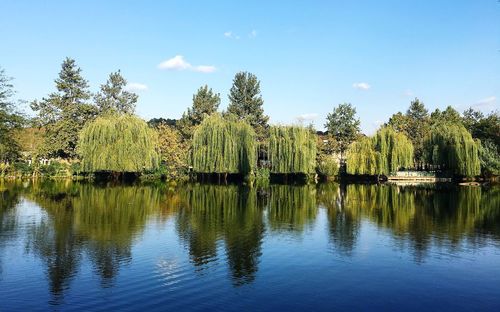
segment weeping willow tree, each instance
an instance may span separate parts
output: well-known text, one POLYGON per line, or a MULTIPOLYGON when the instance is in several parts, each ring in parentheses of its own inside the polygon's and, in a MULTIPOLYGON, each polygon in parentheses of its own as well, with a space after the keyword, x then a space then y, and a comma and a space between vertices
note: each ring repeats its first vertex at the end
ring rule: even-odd
POLYGON ((413 164, 413 158, 414 150, 413 145, 409 139, 402 133, 398 133, 389 127, 382 127, 373 138, 374 147, 378 157, 377 162, 377 174, 387 175, 395 172, 402 168, 410 168, 413 164))
POLYGON ((414 150, 411 142, 403 133, 398 133, 389 127, 382 127, 373 138, 366 137, 354 143, 349 147, 347 155, 347 171, 349 174, 362 175, 388 175, 395 172, 401 168, 410 168, 413 164, 413 158, 414 150))
POLYGON ((441 124, 434 126, 425 142, 426 152, 426 158, 429 163, 441 169, 460 176, 475 176, 480 174, 480 160, 478 150, 479 144, 473 140, 471 135, 463 125, 455 124, 441 124))
POLYGON ((108 115, 110 116, 101 117, 85 126, 80 135, 79 147, 78 151, 82 159, 83 170, 87 172, 98 172, 102 171, 121 172, 139 172, 146 170, 154 169, 158 167, 159 156, 156 149, 158 145, 158 140, 156 132, 152 129, 140 118, 130 115, 108 115))
POLYGON ((348 174, 359 175, 372 175, 376 174, 377 168, 377 160, 379 157, 378 153, 374 150, 373 145, 372 139, 368 137, 364 137, 357 141, 352 143, 349 147, 347 153, 347 157, 346 168, 348 174))
POLYGON ((204 120, 194 133, 192 147, 192 160, 193 170, 198 173, 225 173, 248 175, 253 172, 257 162, 256 147, 256 138, 255 133, 251 126, 243 121, 236 121, 224 119, 219 114, 214 114, 204 120))
POLYGON ((293 126, 274 126, 270 129, 269 152, 269 159, 271 163, 271 173, 280 174, 311 174, 315 172, 316 160, 316 139, 315 134, 308 129, 303 127, 293 126))

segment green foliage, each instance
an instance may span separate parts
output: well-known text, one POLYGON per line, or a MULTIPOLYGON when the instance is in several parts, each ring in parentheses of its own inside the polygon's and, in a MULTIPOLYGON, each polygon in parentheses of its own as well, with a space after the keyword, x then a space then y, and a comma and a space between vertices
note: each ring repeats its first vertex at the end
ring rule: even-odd
POLYGON ((413 146, 410 140, 403 134, 397 132, 390 127, 382 127, 373 138, 364 138, 359 141, 352 144, 348 150, 347 165, 347 171, 349 174, 362 175, 388 175, 397 171, 401 168, 408 168, 413 166, 413 146))
POLYGON ((332 111, 334 112, 327 114, 327 121, 324 127, 327 129, 329 134, 335 138, 337 143, 337 150, 341 155, 342 161, 344 157, 344 154, 348 147, 360 134, 360 122, 358 118, 356 118, 356 109, 349 103, 342 103, 332 111))
POLYGON ((435 125, 441 123, 463 124, 462 123, 463 119, 460 115, 460 113, 450 106, 448 106, 445 110, 441 112, 438 108, 432 114, 431 112, 430 121, 431 125, 435 125))
POLYGON ((162 124, 157 127, 160 157, 161 163, 165 169, 166 176, 171 179, 184 177, 187 173, 188 153, 188 145, 182 140, 180 132, 176 129, 170 126, 162 124))
POLYGON ((188 139, 192 138, 194 127, 202 123, 205 118, 215 113, 219 107, 221 99, 219 93, 214 93, 212 89, 206 85, 197 89, 197 93, 193 95, 192 107, 187 110, 179 121, 177 125, 181 132, 184 137, 188 139))
POLYGON ((323 154, 318 157, 317 162, 317 171, 319 175, 326 177, 333 177, 338 175, 339 171, 339 165, 336 159, 331 155, 325 155, 323 154))
POLYGON ((421 164, 424 160, 424 138, 428 135, 430 127, 430 120, 428 112, 423 103, 419 101, 416 97, 411 103, 405 115, 399 112, 393 115, 389 120, 388 125, 392 127, 396 131, 404 134, 410 139, 413 145, 415 161, 416 162, 421 164))
POLYGON ((482 172, 487 175, 500 175, 500 152, 497 147, 493 142, 489 141, 485 141, 480 143, 479 154, 481 164, 482 172))
POLYGON ((373 139, 374 148, 377 153, 378 158, 377 161, 377 174, 382 174, 387 175, 395 172, 402 168, 408 168, 413 166, 413 146, 411 142, 404 134, 395 132, 391 127, 382 127, 376 134, 373 139))
POLYGON ((80 131, 88 121, 93 119, 97 112, 94 106, 88 103, 90 96, 88 89, 88 83, 81 75, 81 69, 77 67, 74 59, 66 58, 63 63, 59 76, 55 81, 57 92, 53 93, 39 101, 35 101, 31 103, 31 107, 37 114, 35 121, 38 126, 45 128, 45 139, 42 149, 42 153, 52 157, 72 158, 76 156, 76 148, 78 141, 80 131))
POLYGON ((244 121, 235 121, 224 119, 219 114, 214 114, 204 120, 194 133, 192 149, 192 160, 193 170, 198 173, 238 173, 244 175, 252 173, 256 166, 256 142, 255 133, 251 127, 244 121))
POLYGON ((459 124, 444 123, 435 125, 431 130, 430 134, 427 138, 425 143, 426 147, 426 158, 429 163, 451 173, 462 176, 475 176, 480 174, 480 162, 478 152, 478 143, 473 140, 471 135, 463 125, 459 124))
POLYGON ((270 128, 269 151, 269 159, 271 163, 271 173, 284 174, 312 174, 315 172, 316 160, 316 138, 314 133, 307 128, 295 126, 274 126, 270 128))
POLYGON ((264 114, 263 105, 264 102, 260 93, 260 82, 254 74, 246 72, 240 72, 235 75, 229 96, 230 103, 227 109, 228 113, 237 116, 238 119, 247 121, 254 129, 259 139, 263 139, 265 137, 268 127, 268 123, 269 117, 264 114))
POLYGON ((109 78, 105 84, 101 85, 100 91, 93 97, 100 114, 116 113, 127 114, 133 114, 135 111, 135 105, 138 99, 138 95, 134 93, 125 90, 127 82, 123 76, 122 76, 120 71, 110 73, 109 78))
POLYGON ((346 168, 348 174, 357 175, 375 175, 377 171, 377 160, 379 156, 375 151, 373 147, 373 140, 368 137, 364 137, 359 140, 352 143, 347 151, 347 155, 346 168))
POLYGON ((15 134, 16 130, 20 129, 24 120, 21 114, 16 111, 12 98, 14 94, 13 86, 11 83, 12 78, 6 76, 4 70, 0 67, 0 162, 3 162, 15 160, 19 155, 20 146, 15 138, 15 134))
POLYGON ((88 172, 110 171, 113 172, 141 172, 144 170, 156 169, 158 165, 159 156, 156 149, 158 145, 158 140, 157 133, 152 129, 140 118, 130 115, 108 115, 110 116, 100 117, 90 123, 83 129, 80 136, 79 153, 82 158, 82 163, 83 171, 88 172))
POLYGON ((260 187, 264 186, 268 186, 270 181, 270 170, 267 168, 262 167, 255 170, 255 184, 260 187))
POLYGON ((498 151, 500 148, 500 115, 498 111, 492 112, 485 117, 481 112, 470 109, 466 111, 465 110, 463 120, 464 126, 468 129, 474 139, 478 139, 482 142, 489 141, 496 145, 498 151))

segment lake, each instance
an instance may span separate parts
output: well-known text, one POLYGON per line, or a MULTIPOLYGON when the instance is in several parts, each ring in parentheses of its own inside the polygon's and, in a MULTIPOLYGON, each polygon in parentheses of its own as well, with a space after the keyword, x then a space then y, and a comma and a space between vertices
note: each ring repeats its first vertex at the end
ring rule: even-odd
POLYGON ((443 185, 398 186, 394 185, 326 184, 298 186, 278 185, 251 188, 235 185, 186 184, 174 187, 165 184, 107 185, 61 181, 7 183, 0 181, 0 311, 135 311, 207 311, 379 310, 418 311, 500 311, 500 187, 474 187, 443 185))

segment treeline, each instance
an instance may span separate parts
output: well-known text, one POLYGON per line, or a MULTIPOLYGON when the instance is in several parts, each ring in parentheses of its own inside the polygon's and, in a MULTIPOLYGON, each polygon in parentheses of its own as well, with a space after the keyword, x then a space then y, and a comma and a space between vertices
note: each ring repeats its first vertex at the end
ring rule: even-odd
POLYGON ((355 108, 349 103, 340 104, 326 117, 325 132, 316 132, 312 126, 271 126, 263 108, 264 102, 260 93, 260 82, 254 74, 239 71, 235 76, 228 96, 229 104, 225 111, 219 112, 221 96, 207 86, 201 86, 193 96, 192 104, 179 120, 156 118, 147 122, 136 116, 135 111, 138 95, 126 90, 127 81, 119 71, 113 72, 97 93, 92 94, 81 70, 72 59, 66 58, 62 64, 61 70, 55 82, 55 91, 40 100, 31 101, 30 106, 36 115, 32 118, 20 113, 13 99, 14 91, 10 78, 1 69, 0 74, 0 176, 68 176, 105 173, 115 175, 126 173, 155 178, 182 179, 189 175, 201 177, 210 176, 225 179, 231 175, 260 180, 268 180, 270 176, 333 177, 343 174, 375 176, 393 174, 400 170, 416 170, 437 171, 451 176, 466 177, 499 175, 500 169, 500 123, 498 111, 485 116, 471 108, 461 114, 451 107, 429 113, 422 102, 416 98, 405 113, 397 112, 371 138, 362 134, 355 108))

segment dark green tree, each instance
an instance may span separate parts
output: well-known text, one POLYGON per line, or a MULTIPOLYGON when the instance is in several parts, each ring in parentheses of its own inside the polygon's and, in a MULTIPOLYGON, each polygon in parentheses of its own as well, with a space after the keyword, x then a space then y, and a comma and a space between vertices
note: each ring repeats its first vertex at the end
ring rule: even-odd
POLYGON ((492 112, 486 116, 482 113, 471 108, 470 108, 463 113, 462 122, 467 129, 471 134, 473 138, 480 141, 479 153, 481 164, 481 170, 484 175, 500 175, 500 115, 496 112, 492 112))
POLYGON ((263 105, 264 102, 260 93, 260 82, 254 74, 246 72, 240 72, 235 75, 229 96, 230 103, 227 109, 227 112, 236 116, 240 119, 248 122, 254 129, 261 140, 265 137, 268 129, 268 123, 269 117, 264 114, 263 105))
POLYGON ((408 136, 407 127, 409 118, 404 114, 400 112, 393 114, 390 118, 387 124, 387 125, 391 127, 396 131, 400 133, 402 133, 408 136))
POLYGON ((18 155, 19 149, 20 149, 18 144, 14 137, 14 132, 22 127, 23 120, 22 115, 18 112, 16 110, 14 102, 12 98, 15 92, 11 83, 12 78, 6 76, 4 69, 0 68, 0 162, 11 161, 15 159, 18 155))
POLYGON ((344 103, 333 109, 333 112, 327 115, 327 121, 325 125, 329 134, 335 138, 337 142, 337 151, 341 156, 341 160, 344 161, 344 155, 349 145, 358 138, 360 131, 360 122, 358 118, 356 118, 356 109, 349 103, 344 103))
POLYGON ((474 110, 471 106, 470 108, 464 111, 463 113, 462 122, 467 129, 473 136, 474 138, 474 132, 476 125, 480 123, 480 121, 484 118, 484 114, 482 112, 474 110))
POLYGON ((415 98, 415 100, 411 102, 410 106, 406 113, 407 120, 406 133, 405 133, 412 142, 414 150, 415 159, 417 163, 422 163, 423 159, 424 149, 424 139, 428 133, 430 128, 429 121, 429 115, 427 110, 423 102, 420 102, 418 98, 415 98))
POLYGON ((135 106, 138 99, 138 95, 132 92, 127 91, 124 89, 127 84, 127 82, 119 70, 110 74, 107 82, 100 87, 100 91, 93 97, 100 114, 114 113, 133 114, 135 111, 135 106))
POLYGON ((57 91, 48 95, 40 101, 35 100, 31 103, 31 107, 37 114, 35 121, 38 126, 45 129, 45 140, 42 148, 42 152, 47 155, 53 157, 71 158, 76 156, 76 148, 80 131, 88 121, 94 119, 97 112, 95 107, 88 102, 90 98, 90 94, 87 81, 81 75, 81 70, 76 64, 74 59, 66 58, 63 62, 59 76, 55 81, 57 91))
POLYGON ((480 143, 479 151, 479 155, 481 166, 481 170, 483 174, 487 176, 496 175, 500 175, 500 152, 497 147, 492 141, 487 140, 480 143))
POLYGON ((462 124, 463 120, 459 112, 449 105, 444 111, 439 111, 441 110, 437 109, 432 113, 431 114, 430 119, 431 125, 433 125, 441 123, 445 123, 462 124))
POLYGON ((500 114, 496 111, 490 113, 486 116, 479 111, 475 111, 471 108, 464 112, 463 117, 463 124, 469 131, 473 137, 473 138, 481 140, 481 142, 489 141, 496 145, 496 149, 500 150, 500 114))
POLYGON ((187 110, 179 121, 177 125, 181 132, 185 138, 191 138, 194 130, 194 127, 202 123, 205 118, 215 113, 219 106, 221 101, 219 93, 216 93, 206 85, 199 88, 196 93, 193 97, 192 107, 187 110))

